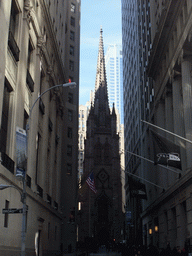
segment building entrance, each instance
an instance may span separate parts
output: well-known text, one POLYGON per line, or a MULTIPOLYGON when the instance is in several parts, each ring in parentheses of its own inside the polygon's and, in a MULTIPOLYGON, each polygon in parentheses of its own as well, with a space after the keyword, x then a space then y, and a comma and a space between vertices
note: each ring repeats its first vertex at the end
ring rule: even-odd
POLYGON ((100 245, 105 244, 105 246, 108 242, 110 237, 110 230, 109 213, 110 201, 108 197, 104 192, 96 201, 97 216, 96 223, 96 235, 98 239, 98 241, 100 245))

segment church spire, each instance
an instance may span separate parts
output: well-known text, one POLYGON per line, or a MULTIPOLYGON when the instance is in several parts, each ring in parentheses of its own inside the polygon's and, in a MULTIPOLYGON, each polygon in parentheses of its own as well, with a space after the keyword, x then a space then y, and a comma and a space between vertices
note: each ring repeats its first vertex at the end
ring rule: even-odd
POLYGON ((110 113, 109 105, 108 100, 107 83, 105 65, 104 49, 103 42, 103 31, 101 26, 100 33, 99 50, 98 54, 97 65, 96 79, 95 86, 95 98, 94 102, 95 114, 98 115, 101 124, 102 122, 104 126, 105 124, 106 118, 110 113))

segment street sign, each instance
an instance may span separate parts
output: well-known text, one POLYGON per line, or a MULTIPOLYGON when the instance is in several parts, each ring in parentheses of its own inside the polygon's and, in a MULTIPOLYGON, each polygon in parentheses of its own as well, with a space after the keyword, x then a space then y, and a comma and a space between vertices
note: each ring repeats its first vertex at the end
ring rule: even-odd
POLYGON ((23 208, 18 209, 16 208, 12 208, 8 209, 2 209, 2 213, 4 214, 8 214, 19 213, 23 213, 23 208))

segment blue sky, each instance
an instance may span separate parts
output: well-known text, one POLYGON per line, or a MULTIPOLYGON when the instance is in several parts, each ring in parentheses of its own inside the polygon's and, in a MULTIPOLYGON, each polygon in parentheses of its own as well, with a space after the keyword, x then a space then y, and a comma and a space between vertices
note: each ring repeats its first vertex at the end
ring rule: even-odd
POLYGON ((80 98, 79 103, 84 105, 90 98, 90 91, 94 90, 95 84, 96 73, 97 59, 99 43, 100 28, 102 25, 103 31, 104 51, 107 52, 107 47, 111 44, 121 44, 122 39, 121 38, 122 31, 121 24, 121 0, 81 0, 81 22, 80 31, 81 35, 80 48, 80 98))

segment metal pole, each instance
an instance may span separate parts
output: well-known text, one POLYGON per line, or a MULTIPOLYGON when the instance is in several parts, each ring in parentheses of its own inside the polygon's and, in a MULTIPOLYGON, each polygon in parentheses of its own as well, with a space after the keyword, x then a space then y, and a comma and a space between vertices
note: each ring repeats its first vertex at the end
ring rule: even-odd
POLYGON ((145 179, 141 177, 131 173, 127 171, 123 171, 126 173, 127 173, 127 174, 142 180, 157 187, 164 189, 164 187, 162 187, 152 182, 150 182, 150 181, 145 179))
POLYGON ((21 244, 21 256, 25 256, 25 248, 26 232, 26 180, 24 175, 23 182, 23 190, 22 197, 23 207, 22 222, 22 231, 21 235, 22 239, 21 244))
MULTIPOLYGON (((154 161, 151 160, 136 154, 127 150, 123 150, 126 152, 137 157, 147 161, 154 164, 154 161)), ((162 167, 163 168, 176 173, 180 174, 182 172, 177 171, 166 166, 165 165, 157 164, 157 165, 162 167)))
POLYGON ((140 121, 156 128, 168 133, 185 141, 192 144, 192 141, 185 138, 179 135, 169 131, 165 129, 153 124, 143 120, 140 121))

